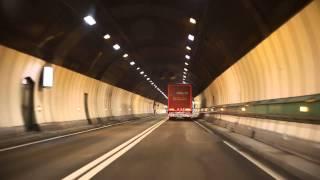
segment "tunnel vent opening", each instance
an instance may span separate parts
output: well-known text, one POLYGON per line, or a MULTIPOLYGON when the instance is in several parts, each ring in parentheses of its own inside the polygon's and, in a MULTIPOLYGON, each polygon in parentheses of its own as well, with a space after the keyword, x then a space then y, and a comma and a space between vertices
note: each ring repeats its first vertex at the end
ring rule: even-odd
POLYGON ((89 112, 88 101, 88 93, 84 93, 84 107, 85 111, 86 119, 88 122, 88 124, 92 124, 92 123, 89 112))
POLYGON ((153 115, 156 115, 156 109, 160 106, 156 104, 156 101, 153 101, 153 115))
POLYGON ((22 108, 22 113, 24 125, 26 131, 40 131, 40 128, 38 124, 37 123, 34 108, 34 90, 35 84, 33 80, 29 77, 27 77, 22 80, 22 102, 21 106, 22 108))

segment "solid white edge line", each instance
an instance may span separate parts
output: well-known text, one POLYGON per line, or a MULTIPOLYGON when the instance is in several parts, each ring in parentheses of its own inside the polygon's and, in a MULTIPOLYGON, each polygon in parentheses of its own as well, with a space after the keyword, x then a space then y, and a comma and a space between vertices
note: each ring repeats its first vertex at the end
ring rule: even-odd
MULTIPOLYGON (((280 180, 284 180, 285 178, 281 175, 270 168, 266 166, 262 163, 255 159, 253 157, 246 153, 240 150, 236 147, 232 145, 226 141, 223 141, 223 143, 230 147, 232 149, 237 152, 252 163, 254 164, 268 174, 275 179, 280 180)), ((213 134, 213 132, 209 129, 198 122, 197 121, 193 121, 196 123, 205 130, 211 134, 213 134)))
POLYGON ((147 132, 131 143, 107 159, 100 164, 95 167, 79 178, 79 180, 86 180, 90 179, 101 171, 113 162, 124 154, 140 142, 145 138, 151 133, 164 123, 166 121, 161 121, 161 122, 147 132))
POLYGON ((206 131, 211 134, 215 134, 213 132, 206 127, 199 123, 200 122, 194 121, 192 122, 195 122, 197 124, 206 131))
POLYGON ((265 165, 252 157, 252 156, 240 150, 239 149, 228 142, 227 141, 223 141, 224 145, 225 144, 238 153, 251 162, 275 179, 280 180, 282 180, 287 179, 281 175, 265 165))
POLYGON ((54 140, 62 138, 76 135, 86 133, 88 132, 97 130, 109 127, 123 124, 131 122, 134 122, 132 121, 124 121, 124 122, 112 124, 90 129, 78 132, 68 134, 64 135, 57 136, 50 138, 36 141, 23 144, 18 145, 5 148, 0 149, 0 152, 2 152, 19 148, 28 146, 37 144, 54 140))
POLYGON ((63 180, 72 180, 77 178, 83 174, 96 166, 100 163, 125 147, 141 136, 145 133, 149 131, 154 127, 158 125, 159 123, 164 122, 168 119, 164 119, 166 120, 161 120, 161 121, 153 125, 137 135, 123 143, 116 147, 110 151, 101 156, 85 165, 79 169, 75 171, 69 175, 63 178, 63 180))

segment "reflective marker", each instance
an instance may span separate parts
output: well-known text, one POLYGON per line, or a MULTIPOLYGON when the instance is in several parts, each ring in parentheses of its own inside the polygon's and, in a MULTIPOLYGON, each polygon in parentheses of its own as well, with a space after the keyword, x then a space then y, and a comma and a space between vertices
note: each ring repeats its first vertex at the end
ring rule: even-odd
POLYGON ((309 110, 310 109, 306 106, 300 106, 300 112, 308 112, 309 110))

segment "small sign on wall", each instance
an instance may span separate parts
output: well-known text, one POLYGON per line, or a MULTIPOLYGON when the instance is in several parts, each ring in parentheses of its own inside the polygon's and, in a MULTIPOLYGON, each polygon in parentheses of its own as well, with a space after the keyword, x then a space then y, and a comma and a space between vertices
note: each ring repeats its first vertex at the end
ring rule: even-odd
POLYGON ((42 79, 42 86, 45 87, 52 87, 53 85, 53 68, 50 66, 44 66, 43 70, 42 79))

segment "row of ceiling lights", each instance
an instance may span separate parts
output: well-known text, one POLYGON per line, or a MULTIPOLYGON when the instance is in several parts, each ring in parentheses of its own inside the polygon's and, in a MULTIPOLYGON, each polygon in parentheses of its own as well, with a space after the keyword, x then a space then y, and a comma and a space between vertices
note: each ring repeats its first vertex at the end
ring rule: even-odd
MULTIPOLYGON (((190 62, 189 62, 191 58, 189 54, 186 54, 185 57, 186 61, 184 63, 185 66, 183 70, 182 80, 182 84, 183 82, 185 85, 186 81, 187 75, 188 74, 188 70, 187 66, 189 66, 190 62)), ((188 34, 188 40, 192 42, 193 41, 195 40, 195 36, 192 34, 188 34)), ((195 24, 197 23, 196 19, 195 19, 191 17, 190 19, 189 17, 189 21, 191 24, 195 24)), ((187 50, 191 52, 192 49, 191 48, 188 44, 186 47, 187 50)))
MULTIPOLYGON (((152 86, 158 91, 167 99, 168 99, 167 95, 151 80, 151 78, 141 69, 142 68, 138 66, 137 65, 136 70, 140 72, 138 73, 143 76, 150 84, 152 86)), ((83 18, 86 23, 91 26, 92 26, 96 24, 96 20, 91 16, 89 15, 83 18)), ((116 44, 113 45, 113 49, 117 51, 118 50, 120 50, 120 45, 116 43, 116 44)), ((106 34, 102 37, 105 39, 110 39, 112 35, 106 34)), ((132 66, 134 66, 137 64, 133 60, 128 63, 132 66)), ((121 57, 126 58, 127 58, 130 56, 126 53, 121 57)))

